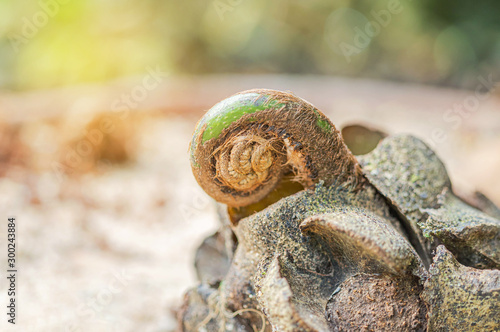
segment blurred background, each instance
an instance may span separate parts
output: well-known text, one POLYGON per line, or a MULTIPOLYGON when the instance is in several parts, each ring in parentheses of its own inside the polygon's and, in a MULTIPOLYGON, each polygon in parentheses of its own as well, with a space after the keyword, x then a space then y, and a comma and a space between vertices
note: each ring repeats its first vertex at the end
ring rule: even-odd
MULTIPOLYGON (((390 1, 316 0, 269 1, 221 0, 205 1, 113 0, 31 0, 19 2, 0 0, 0 213, 5 222, 9 215, 18 218, 19 318, 16 328, 2 320, 0 330, 45 331, 175 331, 175 310, 181 302, 183 293, 198 282, 192 266, 195 248, 218 227, 215 208, 192 177, 187 156, 189 140, 197 120, 216 102, 241 90, 257 88, 287 89, 315 104, 340 128, 350 124, 363 124, 392 134, 406 132, 422 138, 441 156, 449 171, 456 191, 464 193, 480 191, 500 205, 500 53, 500 3, 496 1, 390 1)), ((7 304, 7 283, 0 282, 0 302, 7 304)), ((0 247, 6 247, 6 226, 0 229, 0 247)))
POLYGON ((336 75, 405 81, 460 87, 474 87, 479 74, 497 71, 500 64, 500 22, 498 18, 500 4, 493 0, 472 3, 465 1, 418 1, 396 0, 379 2, 340 0, 249 1, 241 0, 188 1, 50 0, 16 2, 4 0, 0 2, 1 62, 1 87, 14 90, 37 89, 76 84, 101 82, 132 75, 142 75, 145 66, 154 64, 173 74, 256 73, 271 73, 336 75), (356 26, 366 37, 356 38, 356 26), (351 55, 348 62, 343 51, 351 55), (370 28, 365 25, 374 21, 370 28))

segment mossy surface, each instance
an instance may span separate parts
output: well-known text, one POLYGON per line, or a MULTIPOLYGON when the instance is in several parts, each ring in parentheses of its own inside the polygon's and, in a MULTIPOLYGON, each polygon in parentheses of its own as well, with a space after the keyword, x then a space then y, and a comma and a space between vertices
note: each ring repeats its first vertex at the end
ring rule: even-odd
MULTIPOLYGON (((430 331, 493 331, 499 329, 500 271, 492 269, 500 267, 500 221, 494 218, 499 209, 485 198, 480 198, 484 213, 454 195, 446 169, 435 153, 419 139, 408 135, 390 136, 381 141, 373 151, 356 159, 345 145, 340 134, 325 116, 311 105, 287 93, 273 92, 276 97, 270 104, 266 89, 257 93, 243 93, 214 108, 199 124, 191 147, 207 147, 199 159, 213 169, 219 159, 209 159, 226 138, 231 138, 242 130, 245 135, 265 134, 274 139, 282 139, 287 162, 280 183, 254 201, 240 204, 246 197, 222 187, 229 213, 222 212, 223 225, 219 234, 210 238, 200 247, 197 263, 202 286, 189 292, 180 314, 181 329, 185 331, 211 330, 218 331, 351 331, 355 330, 430 331), (283 178, 300 182, 299 186, 284 186, 283 178), (220 130, 220 122, 231 127, 220 130), (283 109, 270 109, 276 104, 283 109)), ((217 190, 216 185, 205 184, 218 174, 199 171, 195 163, 193 170, 203 188, 210 194, 217 190)))
POLYGON ((422 297, 429 304, 429 331, 500 331, 500 270, 479 270, 461 265, 444 246, 438 246, 434 261, 429 270, 431 276, 425 283, 422 297))
POLYGON ((434 247, 432 240, 425 237, 418 224, 424 216, 422 209, 438 207, 438 196, 444 191, 452 187, 445 166, 432 150, 419 139, 409 135, 397 135, 388 137, 381 142, 371 153, 358 157, 364 173, 369 180, 392 205, 397 210, 413 240, 414 245, 419 245, 419 252, 427 266, 430 262, 431 252, 434 247))
POLYGON ((428 217, 420 224, 425 234, 436 237, 450 249, 461 263, 478 268, 500 268, 500 220, 494 218, 468 205, 454 195, 450 192, 445 192, 440 198, 440 203, 441 207, 437 209, 424 209, 428 217))
POLYGON ((407 276, 416 283, 420 274, 424 273, 422 263, 409 242, 391 226, 390 212, 383 204, 383 200, 374 190, 370 189, 355 193, 339 186, 326 187, 319 183, 314 190, 306 190, 285 198, 263 210, 242 220, 233 228, 238 238, 238 247, 224 286, 218 290, 221 297, 231 305, 236 297, 241 302, 261 308, 271 325, 283 331, 323 331, 329 328, 325 317, 326 305, 334 290, 346 279, 353 275, 361 273, 378 273, 393 276, 407 276), (242 289, 256 299, 258 303, 242 296, 242 289))

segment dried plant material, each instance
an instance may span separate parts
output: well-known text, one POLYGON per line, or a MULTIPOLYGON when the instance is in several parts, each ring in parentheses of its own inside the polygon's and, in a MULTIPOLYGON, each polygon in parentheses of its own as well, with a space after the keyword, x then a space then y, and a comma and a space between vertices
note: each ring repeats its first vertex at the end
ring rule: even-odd
POLYGON ((231 244, 232 240, 232 231, 227 228, 223 228, 213 235, 205 239, 196 252, 195 261, 195 266, 199 282, 210 284, 222 280, 226 274, 229 268, 234 248, 231 244))
POLYGON ((387 134, 379 130, 358 124, 344 126, 341 131, 343 139, 345 143, 354 155, 363 155, 370 152, 375 149, 379 142, 387 136, 387 134))
POLYGON ((8 124, 0 120, 0 176, 6 173, 9 167, 16 166, 25 166, 28 162, 27 160, 31 155, 29 147, 24 144, 23 143, 20 137, 21 127, 20 125, 8 124))
POLYGON ((422 288, 415 279, 407 278, 396 278, 386 275, 370 275, 363 274, 350 277, 341 284, 328 302, 326 310, 329 324, 329 330, 334 331, 427 331, 426 317, 427 309, 424 301, 420 299, 419 294, 422 288))
POLYGON ((463 331, 496 331, 500 329, 500 285, 500 270, 479 270, 461 265, 444 246, 439 246, 430 269, 430 278, 425 282, 422 297, 428 303, 429 311, 429 331, 446 331, 450 330, 463 331))
POLYGON ((456 257, 463 264, 478 268, 500 268, 500 220, 494 218, 468 205, 459 199, 450 192, 446 191, 439 197, 440 208, 436 209, 423 209, 429 217, 421 224, 424 234, 437 237, 456 257))
POLYGON ((426 257, 430 257, 431 253, 435 246, 435 241, 431 237, 436 237, 450 249, 462 263, 475 267, 500 268, 500 221, 479 211, 465 203, 454 195, 451 189, 451 183, 445 168, 434 152, 421 141, 411 136, 405 135, 400 135, 387 138, 371 153, 360 158, 363 170, 370 181, 391 203, 407 221, 414 236, 421 246, 426 257))
POLYGON ((68 143, 61 151, 59 161, 61 169, 64 169, 67 174, 83 174, 87 172, 97 171, 101 165, 115 165, 124 164, 134 159, 135 152, 134 148, 137 140, 137 136, 141 121, 144 120, 144 115, 138 114, 131 115, 124 117, 116 113, 106 112, 97 115, 83 127, 80 130, 68 143))
MULTIPOLYGON (((198 123, 191 145, 191 164, 196 178, 205 191, 220 202, 228 205, 228 213, 222 213, 222 232, 230 227, 236 238, 218 235, 209 238, 200 249, 196 263, 202 284, 187 294, 179 318, 180 329, 184 331, 336 331, 418 331, 450 329, 460 326, 465 331, 473 330, 474 317, 454 318, 458 297, 476 299, 460 308, 481 311, 482 326, 492 328, 498 322, 494 310, 498 310, 498 270, 482 271, 467 267, 459 268, 451 253, 447 252, 447 262, 452 261, 457 271, 449 275, 457 280, 447 285, 442 260, 444 247, 439 247, 432 266, 431 262, 438 243, 444 243, 462 264, 483 268, 498 268, 499 242, 499 220, 468 205, 453 194, 449 177, 443 164, 433 151, 417 138, 406 135, 390 136, 381 141, 371 152, 356 159, 346 146, 336 128, 312 105, 290 94, 268 90, 254 90, 238 94, 219 103, 198 123), (305 189, 297 191, 286 184, 291 175, 305 189), (470 285, 453 295, 453 289, 470 277, 470 285), (217 269, 208 265, 219 261, 217 269)), ((488 211, 496 211, 488 204, 488 211)))

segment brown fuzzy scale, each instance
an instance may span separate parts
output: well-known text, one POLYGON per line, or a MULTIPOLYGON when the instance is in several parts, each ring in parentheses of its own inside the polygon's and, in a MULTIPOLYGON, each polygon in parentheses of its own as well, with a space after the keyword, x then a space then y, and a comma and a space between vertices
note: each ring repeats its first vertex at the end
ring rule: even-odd
POLYGON ((333 294, 326 307, 326 316, 331 331, 427 331, 427 323, 426 318, 427 308, 419 296, 421 288, 415 279, 406 277, 397 277, 390 275, 371 275, 361 274, 349 278, 340 285, 337 293, 333 294))
POLYGON ((272 108, 244 115, 224 129, 218 137, 210 139, 203 143, 202 138, 206 126, 199 131, 195 153, 196 159, 200 166, 193 168, 194 175, 204 190, 216 200, 233 207, 241 207, 260 201, 275 188, 283 175, 291 172, 295 174, 296 180, 309 189, 322 180, 327 186, 334 184, 359 188, 365 181, 358 162, 344 143, 340 133, 326 116, 309 103, 291 94, 272 90, 249 90, 239 94, 254 93, 268 96, 279 104, 284 104, 279 108, 272 108), (251 163, 252 168, 259 169, 259 165, 267 167, 259 173, 254 170, 246 174, 237 170, 248 169, 247 161, 251 163), (273 158, 259 162, 247 157, 252 152, 252 157, 273 158), (229 159, 244 155, 243 161, 229 159), (233 149, 239 144, 238 150, 233 153, 233 149))

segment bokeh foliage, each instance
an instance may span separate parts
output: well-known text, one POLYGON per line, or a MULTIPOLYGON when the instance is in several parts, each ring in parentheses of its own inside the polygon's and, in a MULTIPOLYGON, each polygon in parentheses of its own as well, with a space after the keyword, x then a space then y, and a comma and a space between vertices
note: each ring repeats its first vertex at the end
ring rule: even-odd
POLYGON ((478 75, 498 74, 500 66, 500 2, 491 0, 477 2, 459 1, 425 1, 391 0, 374 3, 367 0, 294 0, 290 1, 238 0, 185 1, 175 0, 28 0, 20 2, 0 0, 0 87, 12 89, 42 88, 88 82, 98 82, 125 76, 141 75, 147 66, 159 66, 173 73, 190 74, 223 73, 280 73, 340 75, 410 81, 456 86, 475 87, 478 75), (377 22, 374 14, 387 9, 396 2, 401 11, 391 16, 367 45, 348 59, 338 49, 338 40, 353 40, 356 36, 355 27, 362 27, 365 22, 377 22))

